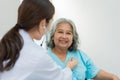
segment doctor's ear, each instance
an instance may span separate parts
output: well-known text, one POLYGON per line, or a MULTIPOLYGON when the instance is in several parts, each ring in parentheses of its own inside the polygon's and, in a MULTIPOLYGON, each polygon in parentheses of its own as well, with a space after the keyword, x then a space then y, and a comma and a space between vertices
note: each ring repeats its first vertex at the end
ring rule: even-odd
POLYGON ((46 25, 46 19, 42 19, 40 22, 40 26, 43 27, 46 25))

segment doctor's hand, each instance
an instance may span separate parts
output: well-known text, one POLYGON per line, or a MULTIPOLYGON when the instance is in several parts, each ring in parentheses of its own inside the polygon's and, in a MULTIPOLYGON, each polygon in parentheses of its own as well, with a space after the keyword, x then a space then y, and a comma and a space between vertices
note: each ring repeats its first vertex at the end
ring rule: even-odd
POLYGON ((77 66, 78 62, 76 59, 71 58, 66 65, 68 67, 72 70, 73 68, 77 66))

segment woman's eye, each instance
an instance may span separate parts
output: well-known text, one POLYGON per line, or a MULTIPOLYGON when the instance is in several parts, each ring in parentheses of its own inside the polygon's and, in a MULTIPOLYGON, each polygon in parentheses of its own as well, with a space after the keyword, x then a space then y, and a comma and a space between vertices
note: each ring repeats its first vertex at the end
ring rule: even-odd
POLYGON ((66 33, 70 35, 73 33, 66 33))
POLYGON ((60 33, 64 33, 61 31, 57 32, 60 33))

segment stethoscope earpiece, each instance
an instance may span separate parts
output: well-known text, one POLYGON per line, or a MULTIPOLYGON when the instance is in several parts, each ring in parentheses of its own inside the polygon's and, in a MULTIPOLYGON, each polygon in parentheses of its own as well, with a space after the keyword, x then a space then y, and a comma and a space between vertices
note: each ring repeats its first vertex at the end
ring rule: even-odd
POLYGON ((46 26, 43 26, 43 29, 46 29, 46 26))

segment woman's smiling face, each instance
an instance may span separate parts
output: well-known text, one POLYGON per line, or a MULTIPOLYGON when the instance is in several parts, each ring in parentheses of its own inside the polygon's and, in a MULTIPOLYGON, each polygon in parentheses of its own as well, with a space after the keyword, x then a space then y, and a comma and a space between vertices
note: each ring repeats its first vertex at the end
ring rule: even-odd
POLYGON ((63 49, 67 49, 71 46, 73 39, 73 30, 70 24, 66 22, 63 22, 58 24, 53 37, 52 39, 54 40, 55 47, 58 47, 63 49))

